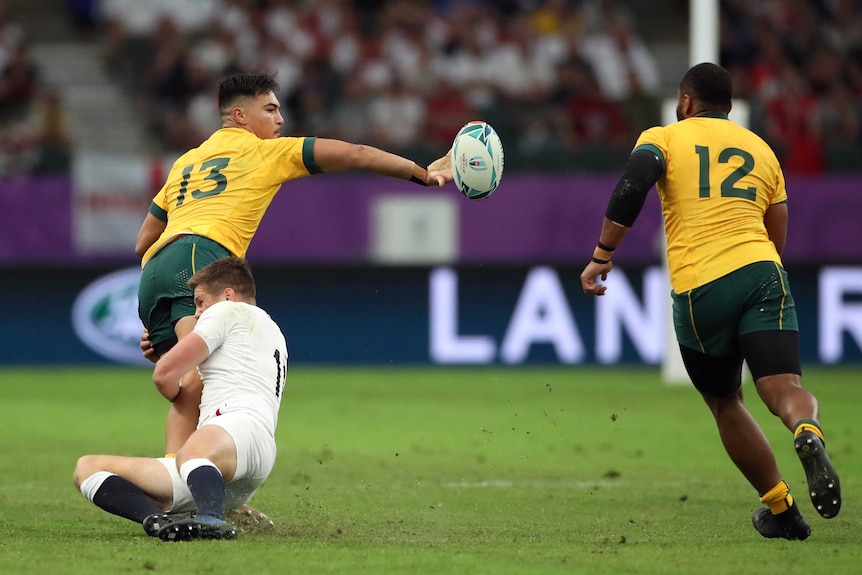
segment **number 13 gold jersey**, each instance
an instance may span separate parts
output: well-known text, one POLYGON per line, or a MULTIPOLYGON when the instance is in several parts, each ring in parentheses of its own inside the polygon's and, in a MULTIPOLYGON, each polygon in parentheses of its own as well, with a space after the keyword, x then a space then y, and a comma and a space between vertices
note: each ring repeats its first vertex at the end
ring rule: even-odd
POLYGON ((200 146, 185 153, 175 162, 162 188, 153 200, 148 212, 167 223, 166 229, 142 257, 142 266, 162 247, 178 236, 188 234, 201 235, 219 243, 237 257, 244 256, 269 204, 284 182, 320 172, 313 158, 313 138, 285 137, 264 140, 247 131, 236 128, 223 128, 217 131, 200 146))

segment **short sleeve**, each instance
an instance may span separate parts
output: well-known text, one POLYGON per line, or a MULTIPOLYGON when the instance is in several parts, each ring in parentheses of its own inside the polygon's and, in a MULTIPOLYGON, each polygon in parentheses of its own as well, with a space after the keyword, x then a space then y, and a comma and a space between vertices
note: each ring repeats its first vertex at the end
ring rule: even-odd
POLYGON ((313 153, 307 159, 309 146, 305 142, 313 142, 314 138, 294 137, 282 137, 274 139, 260 140, 258 144, 262 163, 261 168, 264 172, 265 177, 275 183, 279 183, 307 176, 313 173, 316 166, 313 162, 313 153))
POLYGON ((148 211, 153 215, 162 221, 166 222, 168 218, 167 191, 167 182, 159 191, 153 199, 148 211))
POLYGON ((662 164, 663 172, 667 165, 668 148, 667 139, 667 128, 658 126, 643 131, 636 142, 632 151, 645 150, 651 151, 658 156, 662 164))
POLYGON ((208 308, 202 313, 195 326, 194 332, 202 338, 211 354, 223 344, 232 326, 233 316, 230 312, 230 305, 223 305, 228 302, 218 302, 208 308))

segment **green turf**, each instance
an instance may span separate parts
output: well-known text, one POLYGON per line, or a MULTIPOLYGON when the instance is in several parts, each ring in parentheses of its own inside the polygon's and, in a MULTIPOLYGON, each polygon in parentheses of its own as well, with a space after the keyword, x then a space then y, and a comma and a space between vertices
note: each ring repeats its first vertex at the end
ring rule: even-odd
POLYGON ((707 410, 692 388, 662 386, 656 370, 551 369, 293 370, 289 377, 278 430, 279 456, 274 473, 252 502, 276 520, 273 532, 242 535, 239 541, 168 544, 146 537, 140 527, 92 507, 71 484, 76 457, 90 452, 160 456, 165 405, 151 385, 147 369, 0 370, 0 574, 216 573, 489 574, 794 574, 858 572, 862 559, 862 526, 859 497, 862 462, 855 452, 862 433, 855 424, 862 398, 859 370, 807 369, 806 384, 819 398, 830 452, 841 474, 845 499, 840 517, 823 521, 811 508, 788 432, 766 412, 749 387, 749 403, 775 446, 780 466, 814 531, 806 543, 762 539, 749 524, 758 497, 726 458, 707 410))

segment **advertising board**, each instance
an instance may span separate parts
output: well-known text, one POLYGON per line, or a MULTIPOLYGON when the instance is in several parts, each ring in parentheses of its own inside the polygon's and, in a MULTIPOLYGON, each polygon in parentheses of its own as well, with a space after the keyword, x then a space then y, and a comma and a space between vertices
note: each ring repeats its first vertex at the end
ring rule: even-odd
MULTIPOLYGON (((664 352, 669 286, 660 266, 620 266, 610 275, 608 295, 600 298, 587 297, 580 291, 579 269, 571 266, 488 266, 376 267, 356 266, 255 266, 259 303, 282 327, 288 339, 292 364, 437 364, 441 365, 530 364, 660 364, 664 352)), ((3 290, 7 304, 0 322, 0 364, 145 363, 139 358, 138 342, 142 327, 137 317, 136 286, 140 271, 134 266, 120 269, 75 267, 63 270, 41 268, 5 270, 3 290)), ((862 360, 862 266, 793 267, 789 270, 801 328, 802 361, 831 364, 862 360)))

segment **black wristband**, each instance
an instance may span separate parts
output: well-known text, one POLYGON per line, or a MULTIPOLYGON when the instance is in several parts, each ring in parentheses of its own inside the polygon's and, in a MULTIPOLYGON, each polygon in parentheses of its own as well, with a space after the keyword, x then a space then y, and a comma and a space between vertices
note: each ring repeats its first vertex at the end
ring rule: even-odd
POLYGON ((601 265, 607 264, 611 261, 609 260, 604 260, 593 256, 592 258, 592 262, 599 264, 603 264, 601 265))
POLYGON ((409 181, 427 187, 428 183, 426 182, 427 176, 427 168, 422 167, 418 165, 415 165, 413 174, 409 181))
POLYGON ((598 247, 603 250, 609 252, 613 252, 615 249, 615 247, 609 247, 605 245, 599 241, 597 244, 598 247))

